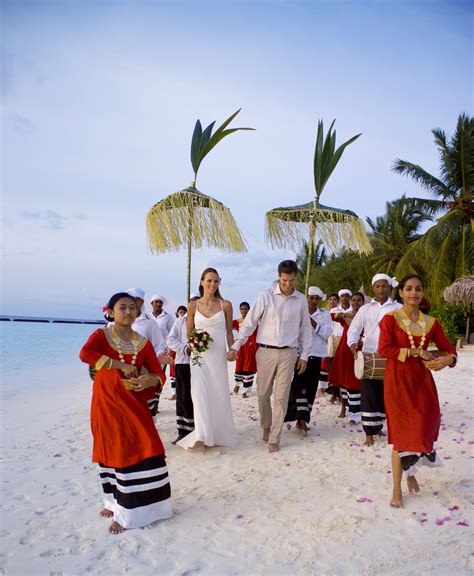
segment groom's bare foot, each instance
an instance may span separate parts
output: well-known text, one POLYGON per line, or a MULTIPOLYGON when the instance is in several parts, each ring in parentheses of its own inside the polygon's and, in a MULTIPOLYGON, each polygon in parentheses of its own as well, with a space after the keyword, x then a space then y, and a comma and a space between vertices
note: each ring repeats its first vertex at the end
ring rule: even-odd
POLYGON ((420 492, 420 488, 415 476, 408 476, 407 479, 407 484, 408 490, 410 495, 413 495, 419 492, 420 492))
POLYGON ((235 385, 233 389, 233 393, 236 394, 240 393, 239 392, 239 385, 235 385))
POLYGON ((107 509, 108 508, 103 508, 99 513, 100 516, 104 518, 110 518, 113 516, 113 512, 107 509))
POLYGON ((264 442, 268 442, 269 437, 270 433, 270 428, 264 428, 263 431, 262 439, 264 442))
POLYGON ((109 529, 109 533, 117 535, 115 534, 118 534, 123 533, 125 530, 120 524, 114 521, 110 526, 109 529))
POLYGON ((298 420, 296 426, 298 430, 300 435, 304 437, 305 436, 307 436, 308 430, 308 428, 305 421, 303 420, 298 420))
POLYGON ((279 451, 279 445, 274 443, 269 443, 268 446, 268 450, 270 453, 274 453, 279 451))
POLYGON ((188 451, 196 453, 201 453, 205 452, 206 448, 204 442, 200 441, 196 441, 192 447, 188 448, 188 451))

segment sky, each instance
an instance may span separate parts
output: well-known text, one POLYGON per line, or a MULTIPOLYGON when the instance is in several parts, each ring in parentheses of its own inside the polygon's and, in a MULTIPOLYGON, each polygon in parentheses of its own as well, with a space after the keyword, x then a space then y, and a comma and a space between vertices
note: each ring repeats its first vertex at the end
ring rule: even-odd
POLYGON ((428 197, 421 188, 390 170, 395 158, 410 160, 438 176, 438 157, 431 130, 439 126, 452 135, 460 112, 473 113, 473 10, 471 2, 430 0, 324 1, 92 1, 70 0, 1 1, 2 100, 1 145, 2 278, 0 313, 100 319, 102 307, 113 293, 135 286, 166 297, 171 313, 186 299, 186 252, 151 254, 147 243, 145 221, 148 210, 159 200, 189 185, 193 177, 190 159, 190 141, 197 117, 205 126, 217 119, 218 124, 242 107, 232 125, 254 127, 255 132, 238 132, 223 140, 202 162, 197 181, 198 190, 220 200, 231 210, 247 242, 247 254, 226 254, 210 248, 193 251, 192 290, 197 290, 201 271, 209 265, 217 268, 222 279, 221 292, 237 308, 241 300, 251 301, 276 278, 278 261, 295 257, 294 251, 272 250, 265 241, 265 213, 273 208, 309 202, 314 197, 313 160, 317 123, 322 118, 326 129, 334 118, 338 145, 361 131, 363 136, 347 148, 321 196, 322 204, 354 211, 363 219, 384 214, 386 203, 403 195, 428 197))

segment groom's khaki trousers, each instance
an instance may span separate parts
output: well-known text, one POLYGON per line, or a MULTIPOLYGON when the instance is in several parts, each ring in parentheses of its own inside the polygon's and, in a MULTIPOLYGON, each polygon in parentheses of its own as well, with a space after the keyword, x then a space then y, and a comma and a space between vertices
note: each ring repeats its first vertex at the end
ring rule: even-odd
POLYGON ((263 429, 270 429, 269 442, 279 445, 281 433, 287 411, 289 394, 297 357, 297 348, 276 349, 259 347, 256 354, 257 368, 257 395, 258 399, 261 425, 263 429), (270 399, 273 391, 273 416, 270 399))

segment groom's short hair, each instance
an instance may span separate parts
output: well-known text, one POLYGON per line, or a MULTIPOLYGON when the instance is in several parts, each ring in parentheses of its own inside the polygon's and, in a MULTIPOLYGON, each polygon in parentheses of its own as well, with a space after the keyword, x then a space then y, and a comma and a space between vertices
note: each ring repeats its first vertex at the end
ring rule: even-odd
POLYGON ((280 262, 278 266, 278 273, 279 277, 282 273, 290 274, 294 274, 297 275, 299 270, 296 262, 292 260, 285 260, 281 262, 280 262))

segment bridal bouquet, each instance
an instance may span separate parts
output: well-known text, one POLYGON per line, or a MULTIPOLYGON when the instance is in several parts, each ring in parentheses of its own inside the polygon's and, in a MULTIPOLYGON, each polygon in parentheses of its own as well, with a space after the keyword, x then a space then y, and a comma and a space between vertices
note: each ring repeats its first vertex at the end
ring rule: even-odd
POLYGON ((200 362, 203 353, 209 349, 209 346, 213 339, 207 331, 200 329, 195 328, 189 333, 188 338, 188 344, 191 351, 192 364, 194 365, 203 366, 200 362))

